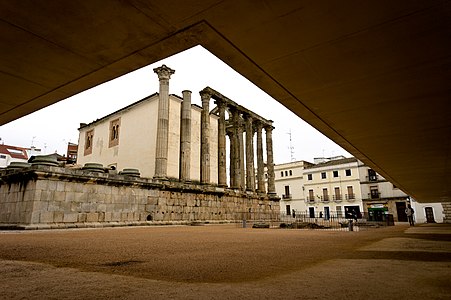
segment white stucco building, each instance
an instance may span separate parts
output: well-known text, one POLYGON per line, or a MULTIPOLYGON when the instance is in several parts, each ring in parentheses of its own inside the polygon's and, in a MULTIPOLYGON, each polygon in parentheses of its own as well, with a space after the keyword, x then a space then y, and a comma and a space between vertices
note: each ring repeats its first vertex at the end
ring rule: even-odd
POLYGON ((382 176, 372 169, 359 161, 359 172, 362 196, 363 206, 365 212, 368 212, 370 220, 371 219, 381 220, 383 214, 389 214, 393 215, 394 221, 403 222, 407 222, 407 216, 405 212, 408 202, 408 195, 388 181, 382 176))
POLYGON ((287 214, 291 214, 293 209, 298 212, 302 211, 306 211, 306 201, 303 189, 304 188, 303 181, 304 166, 313 164, 303 161, 297 161, 288 163, 275 165, 274 169, 275 171, 275 184, 277 195, 281 198, 280 205, 281 210, 287 214))
MULTIPOLYGON (((126 168, 138 168, 142 177, 153 177, 155 173, 155 162, 157 135, 158 108, 159 94, 156 93, 89 124, 81 124, 79 131, 79 143, 77 159, 77 163, 81 165, 91 162, 100 163, 107 167, 113 167, 120 171, 126 168)), ((170 118, 168 134, 167 178, 178 178, 179 174, 181 110, 182 98, 171 94, 169 98, 169 114, 170 118)), ((191 112, 191 123, 190 180, 200 181, 200 157, 201 107, 192 104, 190 108, 191 112)), ((210 115, 210 151, 211 159, 210 168, 212 183, 217 182, 217 159, 217 129, 218 119, 216 115, 210 115)))
POLYGON ((15 146, 0 144, 0 168, 5 168, 13 162, 27 162, 30 157, 34 155, 38 155, 41 154, 41 150, 34 147, 26 148, 15 146))
POLYGON ((304 169, 304 191, 306 199, 307 211, 309 216, 318 216, 328 218, 332 215, 340 217, 347 216, 353 211, 359 214, 363 211, 358 169, 358 160, 354 158, 346 158, 339 156, 340 157, 315 159, 315 164, 308 166, 304 169))
POLYGON ((410 198, 410 202, 414 211, 414 221, 419 224, 428 223, 443 223, 445 215, 443 207, 441 203, 420 203, 416 201, 412 198, 410 198))

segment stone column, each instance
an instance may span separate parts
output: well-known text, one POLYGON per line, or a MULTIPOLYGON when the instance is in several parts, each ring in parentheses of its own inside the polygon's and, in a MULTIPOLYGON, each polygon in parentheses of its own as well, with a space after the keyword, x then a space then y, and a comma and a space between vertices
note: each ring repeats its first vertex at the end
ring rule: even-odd
POLYGON ((187 181, 185 180, 190 180, 190 170, 191 148, 191 91, 185 90, 181 92, 183 93, 183 100, 181 108, 181 118, 180 141, 180 173, 179 171, 180 180, 187 181))
POLYGON ((255 179, 254 158, 254 151, 253 138, 254 134, 253 125, 253 121, 252 116, 246 115, 245 119, 246 133, 246 190, 254 192, 255 190, 255 179))
POLYGON ((265 127, 266 133, 266 141, 267 163, 268 185, 268 194, 276 194, 275 185, 274 163, 273 156, 272 135, 273 126, 269 125, 265 127))
POLYGON ((218 124, 218 182, 219 186, 227 186, 226 160, 226 135, 225 114, 225 110, 226 106, 225 102, 221 101, 216 101, 218 108, 219 117, 218 124))
POLYGON ((265 189, 264 170, 263 149, 262 132, 262 123, 258 121, 256 125, 257 141, 257 180, 258 186, 257 184, 257 189, 259 193, 265 193, 265 189))
POLYGON ((229 179, 231 188, 236 188, 235 179, 235 163, 234 165, 235 159, 235 139, 234 128, 229 128, 226 130, 228 137, 229 135, 230 147, 230 152, 229 156, 230 162, 229 179))
POLYGON ((239 184, 239 188, 244 191, 246 189, 245 166, 244 144, 243 131, 243 122, 241 116, 239 119, 238 131, 239 151, 239 167, 240 173, 239 171, 240 177, 239 184))
POLYGON ((201 183, 210 183, 210 155, 209 151, 210 135, 210 118, 209 103, 211 98, 211 94, 205 91, 200 92, 202 102, 201 125, 201 183))
POLYGON ((169 117, 169 78, 176 72, 165 65, 154 69, 154 71, 158 76, 160 85, 159 86, 159 102, 158 109, 157 132, 156 144, 155 165, 155 178, 166 178, 167 174, 168 143, 169 117))
POLYGON ((231 146, 231 154, 230 158, 231 162, 230 161, 231 167, 231 187, 239 189, 241 185, 240 152, 239 138, 240 114, 236 109, 230 109, 232 123, 231 146))

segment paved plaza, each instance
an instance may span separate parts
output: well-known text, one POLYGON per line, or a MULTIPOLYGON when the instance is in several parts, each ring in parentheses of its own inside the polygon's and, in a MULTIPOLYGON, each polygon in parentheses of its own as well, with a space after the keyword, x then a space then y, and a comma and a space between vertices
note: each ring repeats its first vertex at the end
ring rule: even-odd
POLYGON ((440 224, 409 227, 403 224, 395 226, 356 232, 288 229, 262 229, 242 228, 230 225, 139 227, 28 231, 0 231, 0 299, 283 299, 451 299, 451 225, 440 224))

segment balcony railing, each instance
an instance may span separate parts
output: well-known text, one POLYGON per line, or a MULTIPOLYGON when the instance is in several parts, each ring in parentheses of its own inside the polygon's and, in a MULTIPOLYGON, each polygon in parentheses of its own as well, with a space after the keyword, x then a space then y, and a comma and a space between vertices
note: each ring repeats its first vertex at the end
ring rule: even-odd
POLYGON ((324 202, 329 202, 330 200, 329 195, 324 195, 322 196, 321 197, 321 201, 324 202))
POLYGON ((380 199, 381 197, 380 198, 381 193, 379 192, 370 192, 372 193, 368 193, 368 199, 380 199))
POLYGON ((282 197, 282 199, 287 200, 291 200, 292 199, 292 195, 290 194, 283 194, 282 197))
POLYGON ((340 194, 336 194, 334 195, 333 196, 333 201, 339 202, 342 201, 342 195, 340 194))
POLYGON ((353 193, 351 194, 345 194, 345 199, 348 200, 355 200, 355 194, 353 193))
POLYGON ((307 196, 306 199, 307 202, 315 202, 315 196, 307 196))
POLYGON ((370 176, 366 176, 366 180, 369 181, 378 181, 378 175, 368 175, 370 176))

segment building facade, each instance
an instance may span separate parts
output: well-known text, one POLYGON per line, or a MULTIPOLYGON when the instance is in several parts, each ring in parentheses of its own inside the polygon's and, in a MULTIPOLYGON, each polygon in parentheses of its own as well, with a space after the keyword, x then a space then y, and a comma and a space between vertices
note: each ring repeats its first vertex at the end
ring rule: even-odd
POLYGON ((359 161, 359 172, 362 195, 363 208, 365 212, 368 212, 368 218, 374 220, 382 220, 384 214, 389 214, 393 215, 394 221, 403 222, 407 222, 407 216, 405 212, 409 199, 408 195, 406 194, 371 168, 359 161))
POLYGON ((298 212, 302 211, 306 211, 306 201, 304 191, 303 175, 305 166, 309 166, 313 164, 303 161, 296 161, 288 163, 275 165, 274 169, 275 171, 275 180, 276 192, 281 199, 280 204, 281 211, 286 213, 287 215, 292 214, 293 210, 298 212))
MULTIPOLYGON (((360 217, 367 212, 366 219, 380 221, 388 214, 393 215, 394 221, 407 222, 405 211, 410 197, 380 175, 357 159, 340 156, 330 158, 315 158, 314 163, 302 161, 276 165, 276 190, 281 199, 280 208, 282 214, 292 214, 294 209, 296 213, 308 215, 310 217, 321 217, 328 218, 333 216, 350 218, 354 214, 360 217), (303 204, 300 200, 304 199, 303 204)), ((439 206, 431 206, 427 212, 430 218, 433 213, 440 221, 439 206)), ((419 213, 418 217, 423 220, 419 213)))
POLYGON ((304 190, 308 216, 313 217, 317 216, 327 218, 332 216, 345 217, 349 216, 354 212, 360 215, 363 210, 360 185, 359 181, 358 164, 357 159, 353 158, 336 157, 327 159, 315 159, 315 164, 305 167, 303 176, 304 190))

